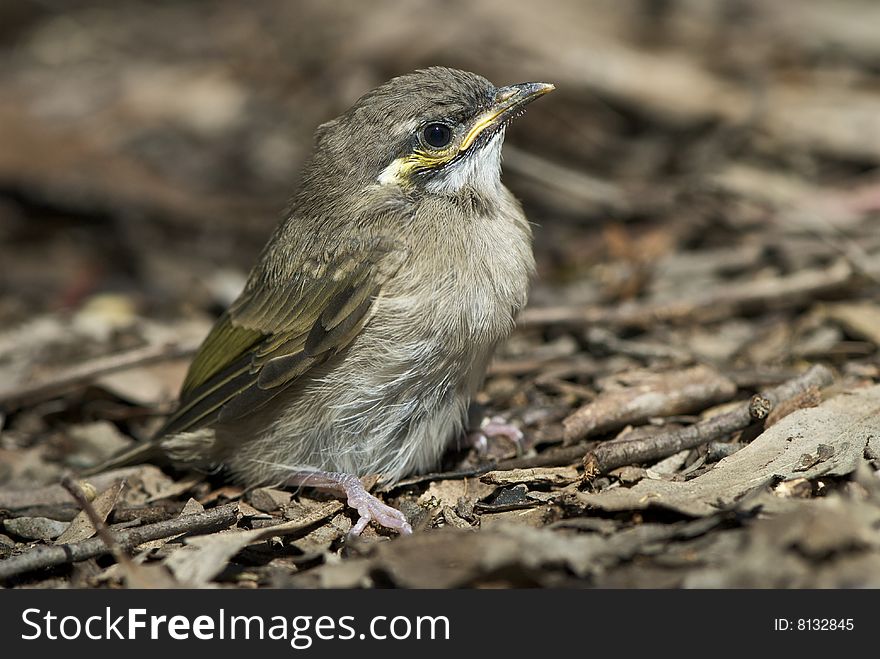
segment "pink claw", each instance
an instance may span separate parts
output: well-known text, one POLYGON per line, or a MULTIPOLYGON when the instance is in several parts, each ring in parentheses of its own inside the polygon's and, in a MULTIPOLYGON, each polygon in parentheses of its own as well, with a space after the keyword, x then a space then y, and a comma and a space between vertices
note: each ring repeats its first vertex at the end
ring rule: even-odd
POLYGON ((349 532, 350 537, 358 537, 372 520, 380 526, 394 530, 403 535, 412 534, 412 528, 403 513, 381 501, 366 490, 359 478, 350 474, 334 472, 315 471, 296 474, 288 479, 288 484, 308 486, 331 490, 346 496, 348 505, 359 512, 359 519, 349 532))

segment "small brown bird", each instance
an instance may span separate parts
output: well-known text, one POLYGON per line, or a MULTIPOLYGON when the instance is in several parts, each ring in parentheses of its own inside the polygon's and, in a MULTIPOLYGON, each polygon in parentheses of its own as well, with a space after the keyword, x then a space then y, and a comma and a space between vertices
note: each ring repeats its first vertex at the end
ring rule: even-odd
POLYGON ((511 332, 516 312, 525 304, 533 263, 530 227, 517 201, 500 180, 501 149, 507 124, 530 102, 555 88, 547 83, 523 83, 498 88, 477 74, 434 66, 393 79, 361 97, 346 113, 316 129, 314 150, 288 214, 265 247, 240 296, 218 320, 194 358, 182 388, 179 407, 152 441, 102 465, 102 469, 163 457, 181 466, 204 468, 223 466, 243 484, 304 484, 338 490, 361 515, 352 532, 358 534, 371 520, 407 534, 411 529, 403 514, 367 493, 357 476, 377 473, 390 482, 435 468, 449 442, 463 433, 472 396, 480 386, 495 346, 511 332))

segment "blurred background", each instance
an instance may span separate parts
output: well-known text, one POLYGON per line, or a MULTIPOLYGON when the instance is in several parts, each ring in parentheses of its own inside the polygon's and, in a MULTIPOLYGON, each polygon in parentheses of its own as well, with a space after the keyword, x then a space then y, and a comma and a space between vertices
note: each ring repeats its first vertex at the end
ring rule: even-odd
POLYGON ((539 276, 519 331, 494 367, 483 400, 531 425, 554 422, 601 387, 601 377, 659 361, 716 364, 746 389, 780 381, 810 361, 826 361, 853 377, 878 379, 880 212, 880 3, 869 0, 673 0, 370 2, 357 1, 165 2, 34 0, 0 4, 0 367, 7 418, 6 448, 28 446, 58 422, 112 418, 128 433, 133 402, 160 414, 173 399, 187 360, 103 381, 100 391, 26 407, 27 387, 84 360, 119 351, 178 342, 186 354, 235 295, 291 195, 316 126, 348 108, 361 94, 394 75, 436 64, 477 71, 499 85, 528 80, 553 81, 559 90, 531 108, 508 132, 503 175, 535 224, 539 276), (635 338, 649 348, 622 346, 635 338))
POLYGON ((33 0, 0 5, 0 322, 5 328, 38 312, 75 307, 97 292, 124 292, 143 313, 177 315, 185 304, 202 310, 229 300, 285 208, 316 126, 344 110, 364 92, 394 75, 435 63, 477 71, 499 84, 535 79, 555 82, 559 92, 534 107, 509 133, 504 180, 524 202, 536 228, 541 279, 534 303, 562 294, 543 289, 577 281, 577 302, 610 301, 644 295, 650 269, 674 250, 723 249, 734 268, 748 268, 758 256, 756 245, 773 251, 768 267, 797 268, 809 257, 815 232, 860 243, 867 252, 880 243, 875 226, 880 190, 875 170, 880 160, 880 5, 870 0, 825 1, 687 0, 369 2, 146 2, 33 0))
MULTIPOLYGON (((418 559, 409 570, 385 570, 389 584, 426 586, 512 583, 517 585, 700 586, 847 586, 880 584, 878 528, 880 448, 874 431, 880 364, 880 4, 875 0, 611 0, 215 1, 23 0, 0 2, 0 523, 0 558, 27 553, 31 541, 55 538, 77 512, 60 486, 39 488, 149 436, 172 407, 190 356, 217 316, 237 294, 294 190, 316 126, 342 112, 365 92, 395 75, 434 64, 473 70, 499 85, 534 80, 556 83, 557 91, 534 105, 507 132, 503 177, 534 223, 538 277, 514 335, 497 353, 477 402, 525 430, 524 452, 501 439, 489 443, 488 452, 451 451, 441 469, 460 473, 494 460, 498 469, 548 467, 569 474, 554 484, 489 485, 478 478, 419 478, 391 493, 417 529, 456 526, 478 534, 415 534, 423 549, 389 557, 418 559), (816 387, 781 404, 775 418, 840 394, 798 431, 803 441, 829 444, 781 476, 774 471, 761 505, 791 513, 763 520, 748 478, 727 475, 747 508, 724 512, 729 491, 706 494, 702 512, 722 511, 683 530, 687 515, 647 509, 639 487, 682 486, 706 473, 715 483, 761 428, 725 433, 714 443, 581 482, 584 455, 610 438, 635 439, 686 429, 818 364, 831 367, 835 383, 821 392, 816 387), (674 396, 695 372, 723 385, 724 396, 651 411, 647 420, 618 420, 595 431, 567 434, 566 422, 645 385, 674 396), (486 567, 497 543, 518 548, 520 569, 486 567), (444 581, 420 563, 427 556, 472 570, 444 581), (607 513, 594 507, 605 491, 639 500, 607 513), (493 535, 496 522, 543 535, 493 535), (580 536, 608 550, 584 559, 580 536), (581 568, 560 564, 563 545, 581 568)), ((165 518, 202 506, 237 501, 246 525, 261 511, 281 516, 324 504, 277 491, 246 493, 218 478, 172 478, 152 465, 131 470, 110 522, 165 518)), ((366 581, 320 581, 343 551, 347 515, 280 551, 257 546, 219 579, 245 585, 276 583, 363 585, 366 581)), ((82 570, 32 574, 45 585, 93 584, 116 577, 87 564, 82 570)), ((792 437, 773 427, 760 438, 786 456, 792 437)), ((120 495, 108 479, 100 497, 120 495)), ((152 557, 173 556, 173 542, 152 557)))

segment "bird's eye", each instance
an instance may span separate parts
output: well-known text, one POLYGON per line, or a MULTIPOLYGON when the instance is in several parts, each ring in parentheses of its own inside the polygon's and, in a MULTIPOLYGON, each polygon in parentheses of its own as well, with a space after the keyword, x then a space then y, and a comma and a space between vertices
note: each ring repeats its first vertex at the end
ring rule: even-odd
POLYGON ((425 143, 434 148, 441 148, 447 146, 450 142, 452 138, 452 131, 450 127, 442 123, 429 123, 423 130, 422 136, 425 143))

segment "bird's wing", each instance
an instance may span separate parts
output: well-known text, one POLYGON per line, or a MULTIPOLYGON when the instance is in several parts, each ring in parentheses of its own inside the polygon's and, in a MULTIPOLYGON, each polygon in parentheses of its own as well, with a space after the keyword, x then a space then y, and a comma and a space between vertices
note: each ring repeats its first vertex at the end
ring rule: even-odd
POLYGON ((255 272, 243 293, 217 322, 195 356, 182 388, 179 407, 157 434, 161 436, 195 429, 217 422, 229 421, 249 414, 344 348, 356 337, 369 318, 371 309, 383 286, 399 267, 405 253, 400 247, 385 240, 375 239, 350 244, 325 261, 313 259, 303 264, 292 276, 281 282, 267 270, 255 272))

